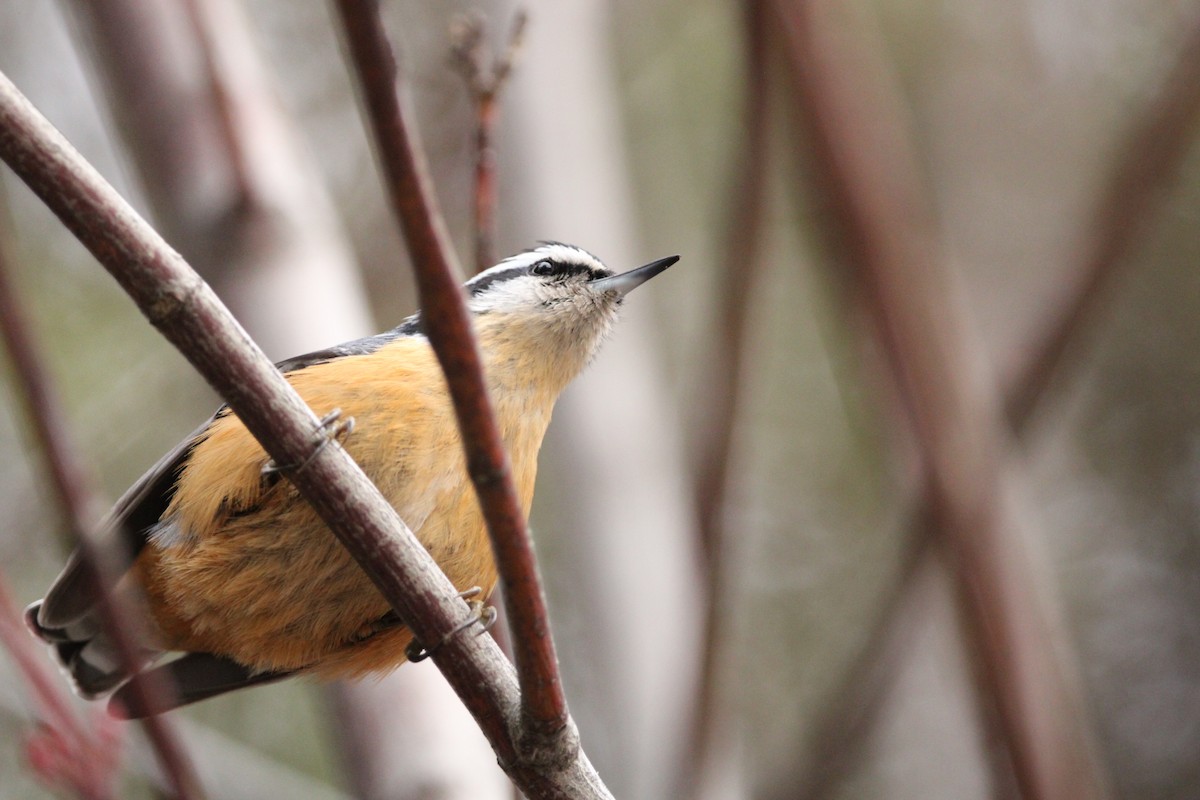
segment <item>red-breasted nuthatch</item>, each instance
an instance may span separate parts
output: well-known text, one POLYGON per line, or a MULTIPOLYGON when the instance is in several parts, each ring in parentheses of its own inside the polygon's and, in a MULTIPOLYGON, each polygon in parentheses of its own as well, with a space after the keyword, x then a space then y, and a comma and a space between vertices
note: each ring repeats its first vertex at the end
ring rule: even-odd
MULTIPOLYGON (((403 662, 412 637, 364 573, 269 458, 234 413, 225 406, 130 488, 112 510, 105 528, 127 540, 134 558, 115 590, 127 594, 149 621, 143 669, 166 670, 176 683, 180 704, 301 673, 332 679, 391 670, 403 662), (155 666, 169 652, 183 652, 179 659, 155 666)), ((457 587, 493 590, 497 577, 483 520, 467 471, 453 408, 418 312, 391 331, 285 361, 277 365, 305 401, 320 414, 336 408, 358 424, 342 442, 457 587)), ((493 402, 524 514, 531 506, 538 452, 559 392, 586 366, 614 322, 625 294, 679 260, 673 256, 616 276, 584 249, 548 242, 480 273, 464 286, 493 402)), ((99 623, 95 595, 75 555, 42 600, 29 607, 26 618, 36 634, 53 645, 81 695, 94 699, 117 691, 131 677, 99 623)))

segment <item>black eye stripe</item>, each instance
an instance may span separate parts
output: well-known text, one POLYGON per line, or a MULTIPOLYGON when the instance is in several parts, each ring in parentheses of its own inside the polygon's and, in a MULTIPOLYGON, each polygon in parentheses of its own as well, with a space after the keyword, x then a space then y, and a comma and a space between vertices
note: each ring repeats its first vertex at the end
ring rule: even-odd
POLYGON ((610 276, 611 272, 607 270, 596 269, 586 265, 570 262, 558 261, 548 258, 543 258, 529 266, 513 267, 501 270, 489 275, 485 278, 477 278, 467 284, 467 288, 472 296, 477 296, 488 290, 492 285, 526 275, 535 275, 541 277, 563 278, 575 275, 584 275, 590 280, 610 276))
POLYGON ((550 259, 544 259, 531 266, 531 274, 543 276, 565 277, 577 275, 584 275, 590 280, 600 277, 606 277, 609 272, 595 269, 589 266, 576 263, 554 261, 550 259))

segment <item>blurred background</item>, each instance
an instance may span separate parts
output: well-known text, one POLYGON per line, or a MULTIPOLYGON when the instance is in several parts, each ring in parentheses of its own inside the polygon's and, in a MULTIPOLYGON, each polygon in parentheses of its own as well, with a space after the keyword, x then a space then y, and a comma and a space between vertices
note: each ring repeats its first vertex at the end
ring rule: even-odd
MULTIPOLYGON (((677 252, 680 264, 633 297, 611 343, 560 403, 545 444, 532 522, 569 698, 587 753, 617 798, 748 798, 1200 797, 1200 269, 1200 164, 1188 148, 1200 75, 1200 4, 1165 0, 776 3, 532 1, 520 56, 498 104, 499 256, 551 239, 580 244, 620 271, 677 252), (1039 352, 1047 324, 1077 306, 1032 413, 1002 415, 1000 392, 1039 352), (837 192, 838 146, 881 154, 857 205, 837 192), (999 500, 982 517, 954 512, 958 479, 999 500), (854 219, 900 209, 870 246, 855 248, 854 219), (1031 788, 1030 773, 1084 781, 1078 795, 1031 788), (1038 707, 1047 718, 1062 752, 1038 748, 1038 707), (868 119, 866 139, 823 135, 868 119), (825 105, 840 79, 853 114, 825 105), (913 510, 931 485, 934 523, 913 510)), ((408 258, 384 201, 331 10, 325 3, 236 0, 60 2, 7 0, 0 5, 0 68, 206 278, 275 360, 390 327, 416 309, 408 258)), ((206 702, 175 714, 211 797, 513 797, 488 747, 429 663, 379 681, 327 688, 295 680, 206 702)), ((69 434, 102 495, 110 502, 220 402, 62 226, 7 169, 0 171, 1 242, 32 331, 67 413, 69 434)), ((383 3, 444 212, 466 270, 472 267, 473 103, 448 54, 457 18, 482 11, 489 46, 502 52, 517 7, 509 2, 383 3)), ((21 607, 41 596, 70 549, 8 362, 0 361, 0 577, 21 607)), ((37 718, 13 661, 0 653, 0 798, 56 797, 28 766, 25 744, 37 718)), ((162 782, 137 729, 130 727, 119 797, 156 797, 162 782)))

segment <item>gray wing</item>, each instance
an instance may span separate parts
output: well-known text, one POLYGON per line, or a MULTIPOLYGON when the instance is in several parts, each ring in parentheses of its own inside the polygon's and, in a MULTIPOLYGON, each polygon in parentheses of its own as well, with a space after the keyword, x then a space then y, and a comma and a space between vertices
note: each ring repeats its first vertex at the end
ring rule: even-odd
POLYGON ((275 682, 293 676, 296 671, 254 672, 232 660, 206 653, 189 653, 178 659, 150 671, 166 675, 175 689, 174 701, 158 708, 148 708, 139 704, 128 683, 113 694, 108 707, 111 713, 126 719, 139 719, 243 688, 275 682))
MULTIPOLYGON (((194 448, 203 440, 208 428, 214 420, 230 412, 227 406, 222 406, 215 414, 182 442, 164 456, 128 489, 115 504, 101 527, 101 543, 120 556, 120 573, 126 571, 148 541, 148 533, 160 519, 173 498, 178 478, 194 448)), ((36 614, 36 622, 48 634, 65 628, 88 613, 94 605, 94 594, 76 551, 48 592, 36 614)), ((397 327, 384 333, 355 340, 285 360, 275 365, 285 374, 344 357, 371 353, 399 337, 421 334, 419 315, 413 315, 397 327)))
MULTIPOLYGON (((97 698, 117 690, 117 705, 128 705, 132 717, 163 710, 133 708, 133 697, 119 688, 132 674, 129 666, 121 662, 95 611, 97 587, 89 580, 77 550, 42 600, 28 607, 25 618, 34 633, 52 646, 83 697, 97 698)), ((100 544, 119 557, 119 573, 124 574, 147 543, 149 535, 165 512, 175 494, 178 479, 193 451, 205 438, 213 421, 232 412, 224 405, 213 416, 176 447, 165 455, 123 494, 108 515, 100 531, 100 544)), ((255 673, 227 659, 209 653, 190 653, 156 669, 173 677, 179 690, 178 704, 192 702, 246 686, 282 679, 291 673, 255 673)), ((276 366, 286 374, 343 357, 370 353, 401 336, 420 334, 419 318, 414 316, 392 331, 286 360, 276 366)), ((136 672, 150 665, 159 654, 149 649, 142 653, 144 660, 132 668, 136 672)))
MULTIPOLYGON (((121 573, 128 569, 146 542, 146 531, 158 521, 173 497, 178 475, 194 447, 201 441, 213 419, 214 415, 182 442, 166 454, 125 492, 114 506, 100 528, 98 543, 119 558, 119 569, 121 573)), ((48 591, 37 614, 37 625, 47 629, 64 629, 87 614, 94 605, 94 591, 86 575, 78 549, 70 557, 65 567, 48 591)))

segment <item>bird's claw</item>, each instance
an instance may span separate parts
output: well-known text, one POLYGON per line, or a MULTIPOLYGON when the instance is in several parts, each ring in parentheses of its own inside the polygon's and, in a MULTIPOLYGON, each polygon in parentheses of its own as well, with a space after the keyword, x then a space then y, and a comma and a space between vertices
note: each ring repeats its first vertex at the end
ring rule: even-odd
POLYGON ((261 474, 265 476, 273 475, 287 471, 298 472, 303 471, 323 450, 330 442, 343 439, 353 431, 355 426, 355 417, 341 418, 342 412, 340 408, 335 408, 323 417, 317 425, 313 451, 304 461, 297 464, 285 465, 280 465, 270 458, 261 469, 261 474))
POLYGON ((469 617, 448 633, 438 642, 431 647, 427 648, 414 639, 406 649, 406 656, 411 663, 415 663, 425 660, 435 651, 456 635, 477 624, 481 627, 476 635, 481 635, 491 629, 498 617, 498 613, 495 607, 488 605, 481 599, 473 599, 482 594, 482 587, 476 586, 457 594, 460 598, 467 599, 471 609, 469 617))

